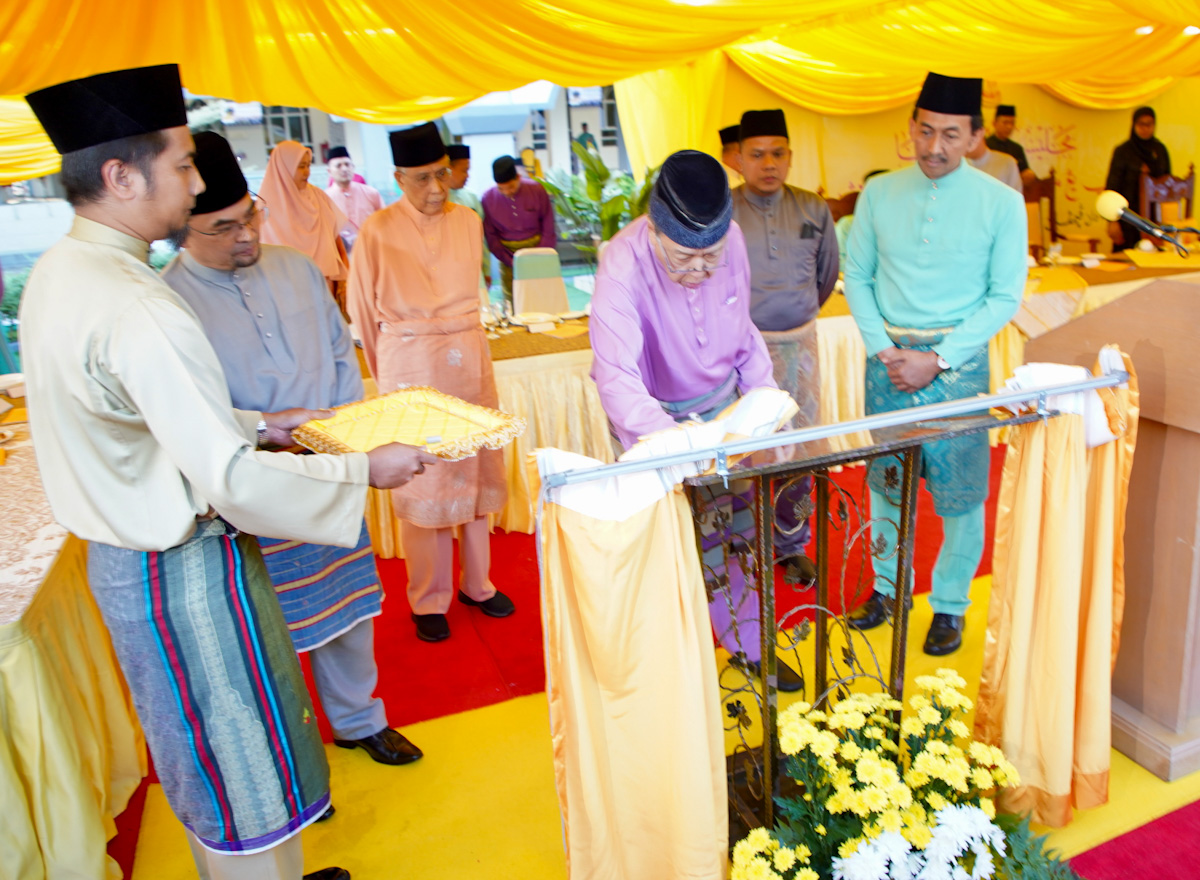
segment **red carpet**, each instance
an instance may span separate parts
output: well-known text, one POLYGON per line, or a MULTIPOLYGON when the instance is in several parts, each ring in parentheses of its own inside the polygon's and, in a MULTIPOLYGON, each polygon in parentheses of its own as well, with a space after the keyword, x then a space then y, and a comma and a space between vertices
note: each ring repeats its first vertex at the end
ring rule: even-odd
MULTIPOLYGON (((378 569, 385 591, 384 613, 375 619, 376 654, 379 670, 378 695, 384 699, 390 724, 397 727, 460 712, 545 690, 535 536, 498 531, 492 535, 492 579, 497 588, 512 598, 518 610, 508 618, 496 620, 454 601, 448 615, 453 637, 435 645, 417 640, 405 594, 406 574, 403 560, 378 559, 378 569)), ((929 493, 922 487, 919 495, 918 524, 915 545, 916 592, 930 590, 930 575, 942 537, 929 493)), ((128 876, 131 872, 145 784, 118 820, 118 836, 110 842, 109 851, 128 876)), ((797 605, 814 600, 814 594, 783 583, 781 571, 777 569, 777 610, 780 617, 797 605)), ((855 467, 835 475, 836 482, 855 499, 862 499, 865 468, 855 467)), ((990 480, 992 500, 996 495, 1005 452, 1002 447, 993 450, 990 480)), ((847 562, 847 592, 853 596, 862 565, 857 553, 847 562)), ((994 500, 987 505, 986 547, 991 548, 995 510, 994 500)), ((319 704, 316 710, 323 739, 332 741, 332 735, 319 704)), ((830 566, 835 586, 842 566, 840 556, 830 566)), ((991 552, 987 552, 978 573, 991 573, 991 552)), ((307 661, 301 662, 312 694, 314 690, 307 661)), ((862 599, 869 595, 870 587, 863 588, 862 599)), ((149 781, 156 781, 152 768, 149 781)))
POLYGON ((1197 863, 1200 852, 1200 801, 1177 810, 1071 859, 1071 866, 1086 880, 1125 880, 1136 877, 1153 878, 1157 880, 1194 880, 1200 873, 1197 863))

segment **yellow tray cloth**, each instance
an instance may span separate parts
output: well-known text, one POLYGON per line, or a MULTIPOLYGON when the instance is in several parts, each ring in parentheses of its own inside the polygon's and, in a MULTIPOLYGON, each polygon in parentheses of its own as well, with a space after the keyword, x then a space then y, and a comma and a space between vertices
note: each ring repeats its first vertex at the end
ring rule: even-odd
POLYGON ((481 448, 499 449, 525 431, 525 420, 510 414, 470 403, 425 386, 417 386, 399 390, 377 398, 337 407, 334 416, 328 419, 309 421, 292 432, 295 441, 314 451, 340 454, 369 450, 391 442, 398 442, 421 447, 440 458, 451 461, 465 459, 478 453, 481 448))

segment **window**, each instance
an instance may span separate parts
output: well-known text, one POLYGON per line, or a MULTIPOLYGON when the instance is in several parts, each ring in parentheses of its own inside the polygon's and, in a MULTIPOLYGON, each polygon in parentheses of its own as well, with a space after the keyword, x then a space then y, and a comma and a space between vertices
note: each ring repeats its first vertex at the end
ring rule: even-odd
POLYGON ((532 112, 531 124, 532 146, 534 150, 546 150, 546 122, 544 110, 537 110, 532 112))
POLYGON ((280 142, 287 140, 297 141, 312 151, 313 148, 308 108, 280 106, 267 106, 264 115, 264 129, 267 146, 271 147, 280 142))
POLYGON ((617 147, 618 143, 618 131, 619 121, 614 89, 611 85, 603 87, 602 96, 602 124, 600 141, 603 146, 617 147))

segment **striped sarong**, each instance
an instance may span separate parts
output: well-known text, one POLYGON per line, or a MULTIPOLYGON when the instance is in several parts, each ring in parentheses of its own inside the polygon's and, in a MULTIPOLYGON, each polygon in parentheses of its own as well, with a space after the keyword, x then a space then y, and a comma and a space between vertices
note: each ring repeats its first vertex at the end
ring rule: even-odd
POLYGON ((88 578, 130 689, 167 799, 178 818, 206 847, 221 853, 254 853, 277 845, 323 814, 329 803, 329 772, 314 713, 290 637, 256 542, 219 519, 198 522, 195 535, 182 545, 160 552, 145 552, 89 543, 88 578))
MULTIPOLYGON (((987 432, 929 443, 923 446, 921 473, 933 497, 937 515, 954 517, 966 513, 987 500, 990 458, 987 432)), ((958 369, 942 371, 928 386, 912 394, 898 391, 888 378, 886 366, 876 357, 867 358, 865 381, 865 411, 869 415, 975 396, 989 391, 989 364, 988 349, 986 345, 958 369)), ((954 327, 929 330, 900 328, 887 325, 888 335, 899 348, 929 351, 954 327)), ((867 475, 871 489, 899 504, 900 486, 888 479, 888 467, 894 467, 896 475, 900 473, 899 456, 887 456, 872 461, 867 475)))
POLYGON ((258 538, 261 551, 285 617, 296 651, 305 652, 321 646, 347 631, 361 621, 381 614, 382 593, 369 534, 364 523, 356 546, 350 549, 292 541, 258 538))

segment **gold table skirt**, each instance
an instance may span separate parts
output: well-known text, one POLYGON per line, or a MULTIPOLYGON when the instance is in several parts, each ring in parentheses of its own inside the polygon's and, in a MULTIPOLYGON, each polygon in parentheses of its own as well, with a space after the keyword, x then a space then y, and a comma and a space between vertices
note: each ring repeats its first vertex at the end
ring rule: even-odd
POLYGON ((0 816, 0 880, 24 880, 31 877, 119 878, 120 870, 106 854, 106 843, 115 833, 114 817, 122 811, 148 769, 142 732, 107 633, 87 584, 86 543, 70 535, 28 606, 17 620, 0 626, 0 816))

